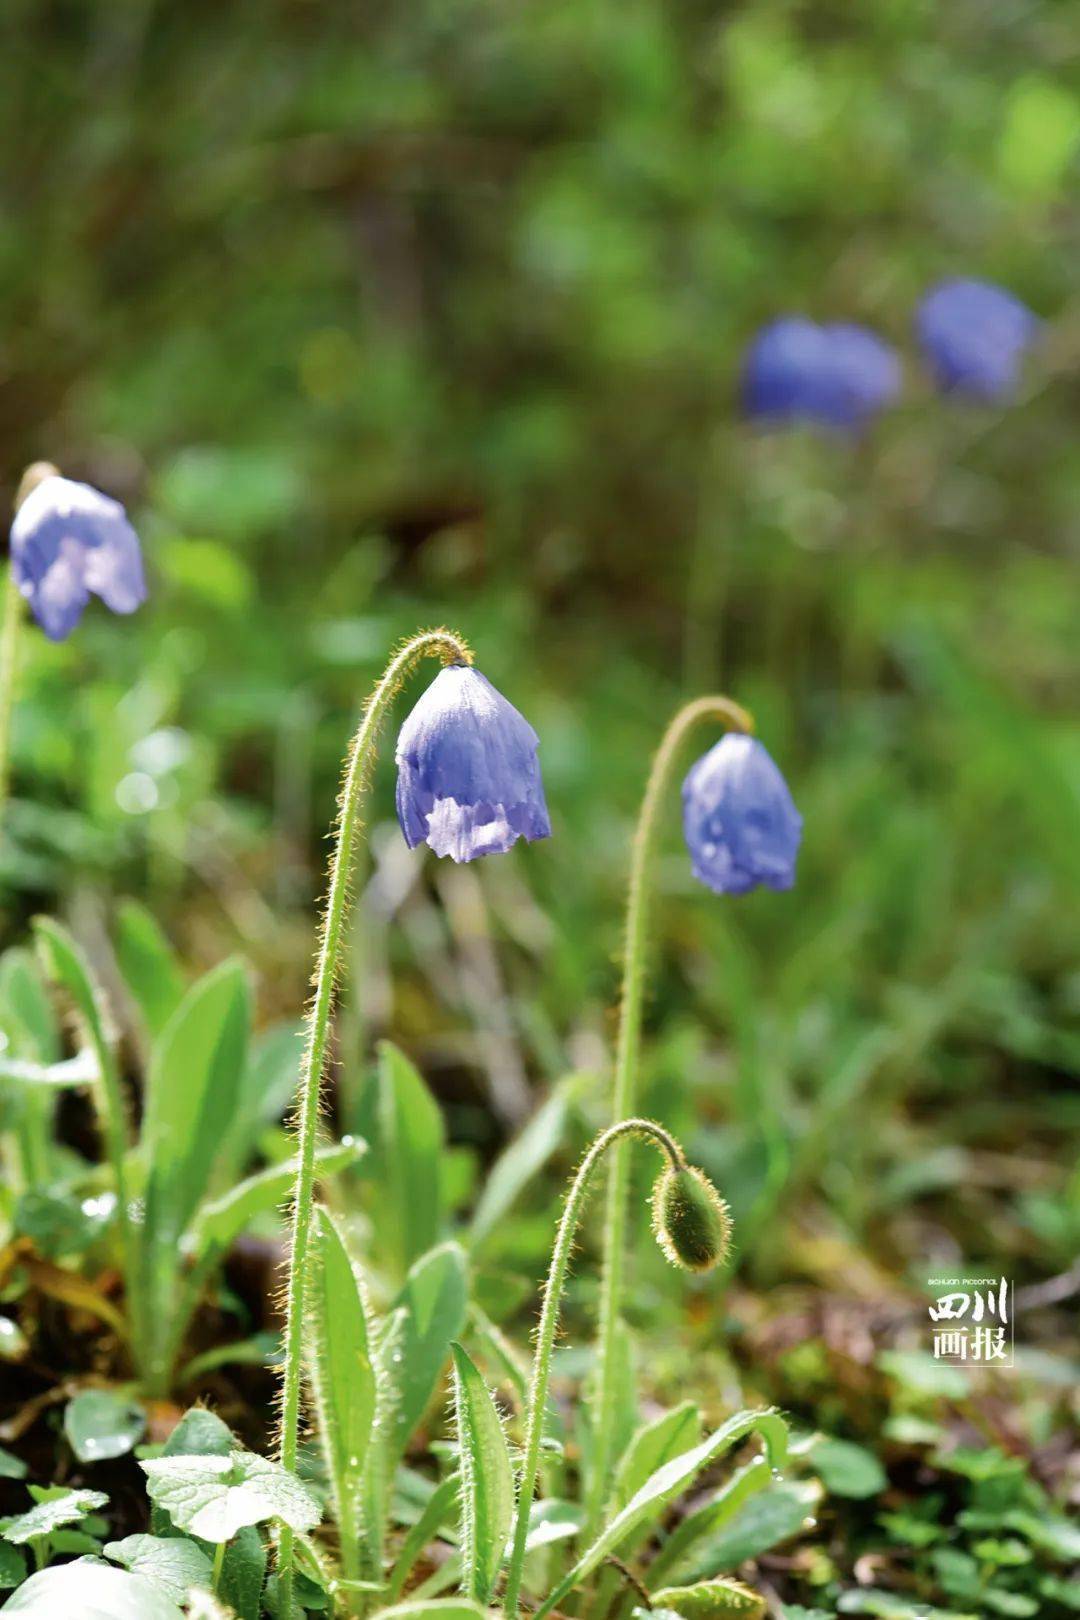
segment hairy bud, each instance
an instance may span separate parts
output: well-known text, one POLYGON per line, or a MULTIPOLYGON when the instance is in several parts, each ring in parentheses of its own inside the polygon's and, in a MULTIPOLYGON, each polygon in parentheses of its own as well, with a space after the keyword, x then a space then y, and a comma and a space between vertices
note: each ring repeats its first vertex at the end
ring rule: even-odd
POLYGON ((653 1228, 657 1241, 670 1262, 684 1269, 701 1272, 711 1269, 724 1260, 730 1247, 731 1219, 728 1207, 708 1178, 695 1167, 685 1166, 680 1169, 667 1168, 656 1181, 652 1197, 653 1228))

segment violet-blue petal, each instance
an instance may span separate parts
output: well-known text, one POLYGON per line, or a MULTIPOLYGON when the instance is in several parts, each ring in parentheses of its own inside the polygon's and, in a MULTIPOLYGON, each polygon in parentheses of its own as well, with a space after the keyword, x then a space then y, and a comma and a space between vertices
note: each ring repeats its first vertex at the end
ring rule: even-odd
POLYGON ((890 404, 899 394, 902 381, 901 364, 895 350, 867 328, 851 323, 833 323, 822 328, 829 348, 834 380, 833 418, 837 426, 856 428, 890 404))
POLYGON ((803 317, 784 317, 765 326, 751 344, 743 369, 742 402, 748 416, 771 423, 802 422, 855 432, 897 396, 901 381, 900 362, 894 350, 868 329, 848 322, 821 326, 803 317))
POLYGON ((783 776, 763 745, 751 736, 730 732, 692 766, 683 783, 683 825, 695 877, 718 893, 741 894, 761 885, 780 891, 792 888, 803 823, 783 776))
POLYGON ((410 849, 426 841, 435 852, 462 863, 491 853, 506 853, 521 836, 530 842, 550 835, 551 829, 539 767, 537 734, 520 713, 474 667, 453 664, 442 669, 401 727, 397 745, 397 810, 402 832, 410 849))
POLYGON ((828 348, 821 328, 804 317, 784 317, 769 324, 758 333, 751 344, 744 363, 742 383, 743 408, 750 417, 778 421, 813 418, 820 415, 825 381, 828 369, 828 348))
POLYGON ((1041 324, 1031 310, 1007 290, 991 283, 965 277, 940 282, 923 297, 916 314, 916 333, 937 387, 943 392, 954 392, 991 403, 1007 400, 1016 390, 1023 356, 1037 336, 1041 324))
POLYGON ((130 614, 146 599, 146 588, 138 539, 121 504, 89 486, 57 475, 46 478, 31 491, 17 511, 11 529, 11 558, 16 583, 46 635, 57 642, 66 638, 76 625, 92 593, 98 595, 114 613, 130 614))

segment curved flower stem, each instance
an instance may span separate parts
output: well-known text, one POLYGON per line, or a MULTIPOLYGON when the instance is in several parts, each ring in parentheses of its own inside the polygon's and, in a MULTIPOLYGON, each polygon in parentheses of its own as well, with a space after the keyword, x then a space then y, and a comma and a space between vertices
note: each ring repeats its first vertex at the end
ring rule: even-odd
MULTIPOLYGON (((23 599, 16 583, 13 561, 9 559, 0 618, 0 818, 2 818, 8 796, 10 769, 10 739, 12 714, 18 675, 19 642, 23 613, 23 599)), ((29 465, 24 471, 13 502, 13 511, 17 512, 29 494, 45 479, 57 475, 58 469, 49 462, 36 462, 29 465)))
MULTIPOLYGON (((699 724, 712 720, 739 732, 752 733, 754 726, 750 714, 725 696, 715 695, 696 699, 679 710, 671 720, 653 760, 633 841, 625 926, 622 985, 615 1065, 613 1111, 616 1122, 630 1116, 635 1108, 647 952, 649 880, 661 823, 661 813, 685 737, 699 724)), ((604 1504, 610 1467, 616 1390, 614 1360, 623 1286, 630 1162, 622 1143, 613 1154, 608 1173, 592 1448, 585 1522, 585 1535, 594 1535, 604 1504)))
MULTIPOLYGON (((296 1117, 298 1166, 292 1202, 291 1239, 286 1302, 285 1355, 281 1390, 280 1459, 283 1466, 295 1472, 298 1449, 307 1265, 315 1175, 315 1157, 322 1081, 326 1064, 331 1012, 335 996, 354 852, 362 825, 362 805, 376 751, 379 730, 398 688, 416 663, 425 656, 440 657, 444 663, 472 663, 472 651, 457 633, 439 629, 416 634, 395 653, 366 705, 348 755, 340 797, 336 837, 329 870, 329 881, 299 1082, 296 1117)), ((293 1532, 282 1525, 278 1555, 282 1620, 293 1620, 293 1532)))
POLYGON ((681 1147, 669 1133, 656 1123, 642 1119, 626 1119, 609 1127, 591 1145, 570 1188, 557 1233, 545 1287, 528 1397, 526 1439, 518 1492, 515 1527, 503 1608, 508 1620, 516 1620, 531 1509, 538 1469, 553 1346, 562 1294, 574 1240, 591 1177, 602 1156, 613 1146, 618 1153, 625 1145, 621 1138, 633 1135, 652 1140, 666 1156, 673 1170, 686 1168, 681 1147))
POLYGON ((22 619, 23 600, 15 581, 13 567, 9 561, 3 593, 2 621, 0 625, 0 815, 5 808, 8 795, 11 722, 18 673, 19 635, 22 619))

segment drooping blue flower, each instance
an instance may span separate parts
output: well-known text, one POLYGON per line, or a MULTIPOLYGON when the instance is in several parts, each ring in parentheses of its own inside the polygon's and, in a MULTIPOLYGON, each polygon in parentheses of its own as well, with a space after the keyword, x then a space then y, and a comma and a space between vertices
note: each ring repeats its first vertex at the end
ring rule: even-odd
POLYGON ((900 361, 894 351, 870 330, 851 323, 819 325, 803 317, 785 317, 765 326, 750 346, 743 368, 742 395, 744 410, 753 418, 773 423, 806 422, 849 431, 858 430, 898 394, 901 383, 900 361))
POLYGON ((792 888, 803 823, 783 777, 764 746, 751 736, 730 732, 692 766, 683 783, 683 826, 696 878, 718 893, 741 894, 761 885, 780 891, 792 888))
POLYGON ((1036 338, 1041 323, 1030 309, 1006 290, 994 284, 973 279, 950 279, 937 284, 923 297, 916 314, 916 333, 938 389, 992 402, 1007 400, 1016 389, 1023 356, 1036 338))
POLYGON ((530 841, 550 836, 551 829, 539 767, 537 734, 521 714, 473 667, 457 663, 442 669, 401 727, 397 745, 397 813, 402 830, 410 849, 426 841, 436 853, 463 863, 486 854, 507 852, 520 836, 530 841))
POLYGON ((145 600, 146 592, 139 541, 121 504, 88 485, 50 473, 32 487, 19 506, 10 531, 11 557, 15 582, 45 634, 54 641, 65 640, 79 620, 93 592, 115 613, 130 614, 145 600))

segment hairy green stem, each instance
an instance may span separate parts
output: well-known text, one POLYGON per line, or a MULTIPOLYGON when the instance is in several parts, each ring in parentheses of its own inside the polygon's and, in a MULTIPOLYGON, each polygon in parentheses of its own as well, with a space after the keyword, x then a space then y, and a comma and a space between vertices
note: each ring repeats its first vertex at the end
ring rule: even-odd
MULTIPOLYGON (((661 824, 661 813, 685 737, 701 723, 713 721, 740 732, 753 732, 753 717, 727 697, 715 695, 698 698, 680 709, 670 722, 652 764, 633 841, 625 923, 622 987, 615 1059, 613 1113, 616 1123, 631 1116, 635 1110, 647 955, 649 908, 649 881, 661 824)), ((615 1356, 624 1277, 629 1180, 629 1162, 624 1143, 616 1146, 608 1171, 591 1461, 585 1520, 585 1535, 594 1536, 604 1507, 610 1469, 616 1396, 615 1356)))
MULTIPOLYGON (((0 612, 0 819, 5 809, 9 791, 11 725, 18 674, 20 633, 23 615, 23 599, 16 583, 13 562, 9 560, 3 591, 3 603, 0 612)), ((38 462, 26 467, 12 505, 16 513, 32 490, 45 479, 57 475, 57 470, 51 463, 38 462)))
MULTIPOLYGON (((298 1163, 292 1206, 279 1450, 281 1464, 295 1473, 298 1449, 303 1355, 304 1315, 320 1103, 355 848, 362 825, 362 803, 376 753, 379 730, 397 690, 414 665, 425 656, 440 657, 444 663, 472 663, 472 654, 466 642, 454 632, 439 629, 417 634, 398 649, 369 698, 348 755, 340 798, 336 837, 330 863, 329 882, 299 1082, 297 1105, 298 1163)), ((293 1620, 293 1532, 283 1525, 278 1552, 282 1618, 293 1620)))
POLYGON ((19 633, 22 617, 22 598, 15 581, 13 565, 9 562, 3 593, 2 622, 0 626, 0 814, 7 802, 10 770, 9 762, 11 725, 18 668, 19 633))
POLYGON ((658 1124, 642 1119, 626 1119, 609 1127, 591 1145, 570 1188, 560 1222, 545 1285, 528 1397, 526 1439, 518 1492, 515 1526, 503 1608, 508 1620, 516 1620, 523 1571, 530 1514, 538 1470, 552 1354, 562 1295, 574 1240, 592 1173, 610 1147, 617 1153, 625 1146, 622 1139, 633 1134, 653 1141, 667 1157, 674 1170, 685 1168, 685 1158, 677 1141, 658 1124))

